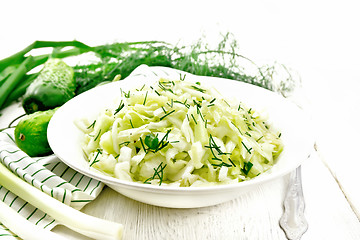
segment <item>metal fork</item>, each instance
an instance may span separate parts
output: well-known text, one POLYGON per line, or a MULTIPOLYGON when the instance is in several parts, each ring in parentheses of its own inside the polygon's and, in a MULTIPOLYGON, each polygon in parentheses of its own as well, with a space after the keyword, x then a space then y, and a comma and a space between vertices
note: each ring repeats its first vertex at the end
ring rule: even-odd
POLYGON ((308 224, 304 216, 305 204, 302 187, 301 176, 301 165, 296 170, 291 173, 287 193, 284 200, 284 212, 280 220, 280 225, 289 240, 299 240, 303 234, 308 230, 308 224))

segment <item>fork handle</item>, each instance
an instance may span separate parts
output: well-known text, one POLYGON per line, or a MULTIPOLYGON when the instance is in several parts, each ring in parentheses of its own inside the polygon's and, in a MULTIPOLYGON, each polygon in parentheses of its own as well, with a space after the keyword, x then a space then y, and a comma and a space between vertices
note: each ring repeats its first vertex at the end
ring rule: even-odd
POLYGON ((306 232, 308 228, 308 224, 305 218, 304 212, 305 208, 305 204, 302 187, 301 172, 301 165, 296 170, 291 173, 290 178, 288 189, 287 193, 284 200, 284 212, 280 220, 280 225, 286 234, 286 235, 289 240, 293 240, 300 239, 302 235, 306 232))

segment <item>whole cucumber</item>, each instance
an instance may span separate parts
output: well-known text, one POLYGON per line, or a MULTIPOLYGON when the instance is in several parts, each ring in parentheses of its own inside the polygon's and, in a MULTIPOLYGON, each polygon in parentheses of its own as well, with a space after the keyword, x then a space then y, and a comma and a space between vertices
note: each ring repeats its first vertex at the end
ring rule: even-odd
POLYGON ((60 59, 50 58, 44 65, 43 69, 42 69, 37 77, 29 86, 26 91, 22 104, 25 111, 28 114, 38 111, 42 111, 54 108, 60 106, 75 96, 76 83, 74 77, 74 71, 72 67, 68 66, 65 62, 60 59))
POLYGON ((47 128, 50 120, 57 108, 49 110, 45 111, 40 111, 27 115, 23 118, 20 121, 15 128, 15 141, 18 147, 28 155, 32 157, 44 156, 53 153, 49 145, 47 138, 47 128))

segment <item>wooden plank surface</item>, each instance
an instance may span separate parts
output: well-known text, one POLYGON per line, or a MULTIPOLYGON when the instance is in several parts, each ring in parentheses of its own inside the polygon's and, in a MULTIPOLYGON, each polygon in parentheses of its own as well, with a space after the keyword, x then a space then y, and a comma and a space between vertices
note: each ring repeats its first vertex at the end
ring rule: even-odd
MULTIPOLYGON (((88 214, 122 223, 125 227, 124 239, 200 239, 245 239, 282 240, 286 238, 278 223, 283 210, 282 202, 284 197, 288 180, 287 176, 257 188, 250 192, 232 201, 211 207, 191 209, 171 209, 152 206, 135 201, 121 195, 107 187, 96 200, 85 207, 83 211, 88 214)), ((314 152, 312 156, 302 166, 304 192, 306 204, 306 217, 309 223, 309 228, 302 239, 328 239, 340 239, 355 240, 360 239, 360 224, 357 218, 335 180, 318 156, 318 152, 314 152)), ((86 239, 78 235, 74 235, 64 227, 56 227, 54 231, 67 236, 71 239, 86 239)))

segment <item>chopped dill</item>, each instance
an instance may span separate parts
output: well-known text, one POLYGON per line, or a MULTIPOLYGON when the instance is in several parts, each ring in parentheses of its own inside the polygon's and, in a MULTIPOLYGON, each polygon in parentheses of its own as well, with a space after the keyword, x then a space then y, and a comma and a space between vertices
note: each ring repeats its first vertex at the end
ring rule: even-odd
POLYGON ((230 158, 228 158, 228 159, 235 168, 236 166, 232 159, 230 158))
POLYGON ((125 92, 121 89, 121 93, 123 94, 125 98, 130 98, 130 89, 127 93, 125 92))
POLYGON ((201 108, 201 102, 197 102, 194 98, 193 100, 194 106, 196 106, 198 109, 201 108))
POLYGON ((213 98, 209 103, 209 104, 213 104, 216 100, 216 98, 213 98))
POLYGON ((161 96, 159 92, 151 86, 149 87, 159 96, 161 96))
POLYGON ((250 161, 245 163, 243 168, 241 168, 241 170, 245 175, 249 175, 248 174, 250 171, 253 165, 250 161))
POLYGON ((142 91, 144 89, 145 85, 145 84, 139 89, 135 89, 138 91, 142 91))
POLYGON ((168 87, 164 86, 164 84, 163 83, 159 81, 158 84, 159 87, 164 91, 168 91, 172 93, 173 93, 172 89, 168 87))
POLYGON ((191 114, 191 116, 195 124, 197 125, 197 122, 193 114, 191 114))
POLYGON ((166 103, 170 108, 174 108, 173 107, 174 100, 172 98, 170 103, 166 103))
POLYGON ((167 113, 163 116, 160 118, 160 122, 162 120, 171 114, 175 112, 175 110, 173 110, 167 113))
POLYGON ((102 154, 102 150, 101 149, 97 149, 97 152, 95 157, 93 161, 90 165, 90 167, 94 164, 100 161, 100 160, 97 159, 100 154, 102 154))
POLYGON ((131 143, 129 142, 131 141, 126 141, 121 143, 120 142, 119 147, 121 147, 122 145, 126 146, 131 143))
POLYGON ((185 107, 189 109, 190 107, 190 105, 186 103, 186 100, 183 102, 176 100, 173 102, 178 103, 184 105, 185 107))
POLYGON ((191 86, 192 88, 202 93, 205 93, 207 91, 204 89, 200 88, 196 86, 191 86))
POLYGON ((243 134, 239 128, 239 127, 236 126, 234 122, 231 122, 237 129, 242 136, 243 134))
POLYGON ((226 163, 223 161, 218 159, 214 159, 214 160, 221 161, 221 163, 217 164, 212 163, 211 165, 213 165, 213 166, 221 168, 223 166, 227 167, 231 167, 234 165, 226 163))
POLYGON ((224 99, 222 100, 230 107, 231 107, 229 103, 224 99))
POLYGON ((251 152, 252 148, 249 149, 244 143, 245 142, 241 141, 242 144, 248 153, 251 154, 251 152))
POLYGON ((117 109, 115 110, 114 115, 115 115, 123 109, 125 105, 123 102, 123 101, 122 99, 117 109))
POLYGON ((164 114, 167 114, 167 112, 163 106, 161 106, 162 110, 163 110, 164 114))
POLYGON ((144 98, 143 105, 145 105, 147 98, 148 92, 147 90, 144 98))
POLYGON ((163 172, 165 168, 167 165, 166 163, 164 166, 162 161, 158 166, 157 168, 153 168, 154 170, 154 172, 153 176, 145 180, 144 183, 149 184, 151 184, 150 181, 156 179, 156 176, 159 180, 159 186, 162 184, 163 180, 164 172, 163 172))
POLYGON ((204 146, 205 148, 209 148, 213 156, 213 158, 211 159, 215 160, 222 161, 222 159, 218 158, 214 151, 215 149, 218 155, 231 155, 231 153, 227 153, 223 152, 220 148, 216 143, 211 134, 210 133, 209 140, 209 145, 204 146))
POLYGON ((97 135, 94 139, 94 141, 97 141, 98 137, 100 136, 101 130, 102 129, 100 129, 97 135))
POLYGON ((95 126, 96 120, 94 120, 94 122, 90 125, 86 128, 88 129, 96 127, 95 126))
POLYGON ((265 136, 262 136, 255 141, 258 142, 265 136))
POLYGON ((182 75, 181 72, 179 77, 181 81, 184 81, 186 76, 186 74, 182 75))
POLYGON ((240 111, 241 108, 242 110, 241 104, 240 102, 237 110, 240 111))

